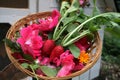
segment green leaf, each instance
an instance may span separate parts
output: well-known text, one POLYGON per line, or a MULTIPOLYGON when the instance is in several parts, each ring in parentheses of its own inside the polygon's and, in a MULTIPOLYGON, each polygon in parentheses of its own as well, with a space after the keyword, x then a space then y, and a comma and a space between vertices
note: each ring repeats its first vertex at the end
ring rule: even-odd
POLYGON ((96 5, 96 0, 93 0, 94 8, 93 6, 92 16, 94 16, 100 14, 100 12, 96 5))
POLYGON ((27 63, 22 63, 21 66, 25 68, 28 68, 29 66, 29 64, 27 63))
POLYGON ((101 28, 97 25, 93 25, 89 27, 89 29, 91 32, 95 32, 101 28))
POLYGON ((35 70, 34 70, 32 65, 29 65, 33 72, 35 76, 36 80, 39 80, 35 72, 35 70))
POLYGON ((75 23, 70 23, 67 28, 67 31, 70 32, 74 30, 79 24, 75 23))
MULTIPOLYGON (((67 17, 69 14, 69 13, 79 10, 80 4, 79 6, 79 1, 77 0, 73 0, 71 5, 69 9, 67 9, 67 10, 60 20, 59 21, 54 31, 53 38, 53 40, 55 40, 59 39, 59 35, 58 37, 59 33, 58 33, 60 25, 63 19, 67 17)), ((62 30, 63 31, 66 29, 62 30)), ((60 32, 60 34, 61 34, 61 33, 60 32)))
POLYGON ((49 66, 42 66, 40 67, 42 71, 43 72, 48 76, 52 77, 56 76, 57 72, 57 69, 48 67, 49 66))
POLYGON ((94 16, 100 14, 100 12, 98 8, 96 7, 93 8, 92 16, 94 16))
POLYGON ((93 4, 96 5, 96 0, 93 0, 93 4))
POLYGON ((53 35, 52 34, 54 33, 50 32, 48 35, 48 39, 52 39, 53 35))
POLYGON ((55 33, 57 34, 56 39, 59 39, 61 35, 65 30, 68 26, 62 26, 64 27, 60 26, 62 27, 55 33))
POLYGON ((26 54, 22 54, 23 58, 27 60, 33 61, 33 59, 31 55, 26 54))
MULTIPOLYGON (((67 46, 71 44, 75 41, 79 39, 81 36, 76 36, 75 38, 71 38, 74 34, 75 33, 77 32, 75 31, 80 31, 84 26, 85 25, 89 23, 87 22, 95 21, 97 19, 102 18, 106 19, 106 18, 110 17, 112 20, 114 17, 114 20, 117 16, 117 18, 120 17, 120 14, 118 13, 112 12, 108 12, 110 13, 103 13, 95 16, 88 19, 82 23, 72 31, 65 36, 62 41, 62 45, 65 46, 67 46), (112 17, 113 18, 111 18, 111 17, 112 17)), ((86 35, 90 33, 91 32, 87 29, 84 33, 84 35, 86 35), (87 30, 88 30, 88 31, 87 32, 87 30)), ((100 23, 99 26, 101 25, 100 23)), ((108 20, 110 20, 109 18, 108 20)), ((98 22, 97 23, 98 25, 98 22)), ((112 25, 112 27, 113 27, 113 26, 112 25)))
POLYGON ((70 13, 78 10, 78 8, 74 7, 70 7, 67 12, 70 13))
POLYGON ((80 54, 80 49, 76 46, 73 44, 67 47, 69 48, 69 49, 75 58, 78 58, 80 54))
POLYGON ((15 34, 15 37, 16 39, 20 37, 20 32, 18 30, 15 34))
POLYGON ((74 42, 78 41, 80 39, 85 36, 91 34, 91 32, 89 30, 85 30, 81 33, 79 35, 77 35, 71 38, 71 36, 73 36, 75 33, 71 35, 71 33, 70 33, 64 37, 64 39, 62 40, 62 43, 61 42, 62 46, 67 46, 74 43, 74 42), (70 37, 67 36, 71 35, 70 37), (67 38, 66 38, 67 37, 67 38))
POLYGON ((71 5, 69 9, 66 11, 69 13, 73 12, 78 10, 80 6, 79 1, 80 0, 73 0, 71 5))
POLYGON ((81 9, 78 17, 76 21, 80 23, 82 23, 88 19, 89 18, 90 18, 88 15, 84 14, 82 10, 81 9))
POLYGON ((35 64, 30 65, 32 66, 33 70, 37 70, 36 69, 41 67, 39 66, 41 65, 35 64))
POLYGON ((101 16, 104 17, 111 19, 117 19, 115 18, 119 19, 118 18, 120 19, 120 13, 113 12, 110 12, 106 13, 102 13, 105 14, 101 16))
POLYGON ((113 25, 111 26, 117 27, 120 25, 112 21, 109 22, 113 25))
POLYGON ((70 5, 67 1, 63 1, 61 5, 60 12, 62 17, 64 15, 66 11, 70 6, 70 5))
POLYGON ((109 32, 109 34, 113 35, 117 38, 120 38, 120 25, 119 28, 113 27, 115 28, 107 27, 106 26, 105 31, 109 32))
POLYGON ((4 38, 4 40, 8 47, 9 46, 11 48, 14 46, 12 45, 13 43, 11 40, 6 38, 5 40, 4 38))
POLYGON ((70 17, 64 17, 66 18, 62 19, 63 26, 60 25, 59 27, 61 27, 57 30, 56 34, 55 39, 56 37, 56 40, 60 38, 61 34, 63 34, 63 33, 66 29, 68 26, 69 28, 68 24, 74 22, 77 18, 79 16, 75 15, 70 17))
POLYGON ((115 18, 113 21, 119 24, 120 24, 120 18, 115 18))
POLYGON ((86 20, 78 17, 76 21, 80 23, 84 22, 86 20))
POLYGON ((75 21, 77 18, 77 16, 75 15, 71 17, 67 17, 62 20, 64 26, 71 22, 75 21))
POLYGON ((8 47, 10 47, 13 52, 22 52, 22 50, 19 44, 15 42, 11 41, 12 40, 5 38, 7 39, 4 39, 5 42, 8 47))

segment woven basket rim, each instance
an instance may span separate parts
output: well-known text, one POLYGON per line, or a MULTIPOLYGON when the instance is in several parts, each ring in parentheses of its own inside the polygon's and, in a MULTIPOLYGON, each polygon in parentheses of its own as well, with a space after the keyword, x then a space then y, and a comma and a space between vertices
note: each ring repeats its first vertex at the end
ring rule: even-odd
MULTIPOLYGON (((78 76, 82 74, 88 70, 93 66, 94 66, 94 65, 97 61, 101 55, 102 45, 101 39, 100 38, 99 33, 96 33, 96 39, 95 43, 97 44, 96 47, 96 54, 93 61, 88 64, 82 69, 79 71, 77 71, 69 75, 62 77, 53 77, 43 76, 37 75, 38 78, 47 79, 56 80, 63 79, 67 79, 72 78, 76 76, 78 76)), ((13 25, 11 27, 8 31, 6 35, 6 38, 10 39, 13 37, 11 35, 15 33, 20 27, 21 26, 27 23, 27 22, 34 21, 36 19, 46 17, 51 15, 51 12, 49 11, 45 12, 43 12, 32 14, 22 18, 19 20, 13 25)), ((12 55, 11 56, 12 53, 9 47, 5 44, 5 48, 7 52, 7 54, 12 63, 14 64, 16 68, 17 68, 23 72, 33 77, 35 77, 34 73, 33 73, 30 71, 22 67, 12 55)))

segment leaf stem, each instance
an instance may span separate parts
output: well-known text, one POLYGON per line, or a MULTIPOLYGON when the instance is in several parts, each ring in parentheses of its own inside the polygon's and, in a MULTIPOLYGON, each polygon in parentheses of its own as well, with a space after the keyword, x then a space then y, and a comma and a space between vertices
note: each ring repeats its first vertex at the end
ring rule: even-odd
POLYGON ((34 74, 36 79, 39 80, 32 66, 30 65, 29 65, 32 70, 34 74))
MULTIPOLYGON (((69 13, 72 12, 78 9, 78 8, 75 8, 74 10, 73 7, 76 7, 77 6, 78 7, 79 5, 75 5, 76 3, 79 4, 77 0, 73 0, 72 3, 69 9, 67 9, 67 11, 64 13, 63 17, 60 20, 58 23, 55 29, 54 34, 53 34, 53 38, 55 40, 59 39, 59 36, 58 35, 59 33, 58 30, 59 30, 59 26, 61 22, 69 13), (73 9, 73 10, 72 9, 73 9), (71 11, 72 10, 72 11, 71 11)), ((66 29, 63 29, 63 31, 62 32, 66 29)), ((61 35, 62 33, 60 32, 61 35)))
POLYGON ((75 42, 81 38, 87 35, 88 34, 90 34, 90 31, 88 30, 83 31, 80 35, 76 36, 78 37, 73 38, 70 40, 64 43, 62 43, 63 46, 67 46, 75 42))
POLYGON ((53 39, 56 40, 58 39, 57 34, 58 36, 58 32, 59 26, 61 22, 65 17, 67 14, 66 12, 64 15, 60 20, 57 25, 53 34, 53 39))
MULTIPOLYGON (((114 12, 110 12, 108 13, 103 13, 90 18, 89 19, 85 21, 76 28, 71 32, 66 35, 62 41, 62 44, 66 44, 66 43, 68 44, 63 46, 66 46, 70 44, 72 43, 70 42, 69 44, 68 41, 76 31, 80 31, 86 23, 87 23, 95 19, 95 18, 102 17, 106 17, 104 15, 110 14, 114 14, 114 12)), ((72 42, 77 41, 75 40, 79 38, 77 38, 73 40, 70 41, 74 41, 72 42)))

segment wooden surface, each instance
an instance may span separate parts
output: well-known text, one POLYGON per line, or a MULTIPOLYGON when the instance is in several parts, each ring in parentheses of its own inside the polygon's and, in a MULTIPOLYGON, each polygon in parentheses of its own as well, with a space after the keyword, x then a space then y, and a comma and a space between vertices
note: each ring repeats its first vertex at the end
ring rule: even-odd
POLYGON ((26 75, 17 69, 15 68, 13 64, 10 64, 6 66, 0 73, 0 80, 19 80, 23 79, 27 77, 27 75, 26 75))
MULTIPOLYGON (((0 80, 19 80, 23 79, 27 77, 26 75, 14 67, 14 66, 10 61, 7 56, 6 53, 4 46, 4 43, 2 42, 0 42, 0 80)), ((26 79, 26 80, 27 80, 28 79, 26 79)))

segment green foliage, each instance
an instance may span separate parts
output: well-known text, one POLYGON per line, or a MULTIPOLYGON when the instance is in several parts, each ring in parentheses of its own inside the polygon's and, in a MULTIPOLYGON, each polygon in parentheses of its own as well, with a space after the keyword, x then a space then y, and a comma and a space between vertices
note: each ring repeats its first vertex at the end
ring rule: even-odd
POLYGON ((100 12, 96 5, 96 0, 93 0, 94 8, 93 6, 92 16, 94 16, 100 14, 100 12))
POLYGON ((4 41, 6 44, 7 45, 10 47, 13 52, 22 52, 22 50, 19 44, 10 40, 11 39, 4 39, 4 41))
MULTIPOLYGON (((73 0, 71 6, 66 11, 60 20, 59 20, 59 23, 57 25, 55 29, 54 34, 53 34, 53 38, 54 40, 58 40, 61 34, 63 33, 63 31, 65 31, 66 27, 65 25, 75 20, 75 19, 77 19, 77 18, 75 14, 76 14, 77 11, 79 10, 79 6, 81 6, 79 5, 79 1, 78 0, 73 0), (61 24, 64 24, 61 26, 61 24), (69 16, 70 14, 71 16, 69 16), (66 21, 64 22, 64 21, 66 21), (61 29, 59 30, 59 29, 61 29), (71 14, 72 14, 72 15, 71 14), (69 16, 69 17, 68 16, 69 16), (67 20, 66 20, 67 19, 67 20), (61 28, 60 28, 61 27, 61 28), (61 32, 62 31, 62 32, 61 32)), ((64 0, 62 4, 64 4, 64 0)), ((62 9, 65 9, 63 8, 61 9, 62 12, 62 9)), ((64 8, 64 5, 63 5, 64 8)))
POLYGON ((33 72, 35 76, 34 80, 35 78, 35 80, 39 80, 35 72, 36 69, 40 67, 40 65, 36 64, 34 64, 22 63, 21 66, 27 69, 29 69, 30 68, 33 72))
POLYGON ((76 20, 77 19, 77 15, 72 15, 74 16, 64 18, 62 21, 63 22, 63 26, 67 25, 67 24, 72 22, 76 20))
POLYGON ((56 68, 51 68, 47 66, 42 66, 40 67, 43 72, 48 76, 52 77, 56 76, 57 72, 58 72, 56 68))
MULTIPOLYGON (((75 42, 78 40, 89 34, 90 34, 90 31, 89 30, 85 30, 77 35, 76 36, 73 36, 73 33, 70 32, 71 33, 65 36, 65 39, 63 39, 62 44, 63 46, 68 46, 75 42)), ((77 30, 74 33, 77 32, 77 30)), ((77 28, 76 28, 77 29, 77 28)), ((72 31, 73 32, 73 31, 72 31)))
POLYGON ((29 68, 29 64, 27 63, 22 63, 21 66, 27 69, 29 68))
POLYGON ((31 55, 27 54, 21 53, 22 57, 27 60, 32 61, 33 61, 33 59, 31 55))
POLYGON ((35 75, 36 80, 39 80, 37 76, 33 67, 33 65, 29 65, 29 66, 32 70, 34 75, 35 75))
POLYGON ((10 48, 14 54, 14 52, 16 52, 20 53, 23 58, 27 60, 33 61, 33 59, 31 55, 25 54, 23 52, 19 44, 10 40, 11 39, 4 39, 5 42, 8 47, 10 47, 10 48))
POLYGON ((100 28, 101 30, 101 25, 105 25, 105 30, 111 33, 115 36, 120 38, 120 13, 111 12, 105 13, 100 13, 100 12, 96 5, 96 0, 93 0, 93 4, 94 6, 91 16, 86 15, 83 10, 79 4, 78 0, 74 0, 71 2, 73 3, 69 5, 71 6, 68 6, 68 2, 63 1, 61 8, 61 12, 63 8, 64 14, 61 18, 55 29, 53 36, 54 41, 55 40, 58 40, 63 33, 64 35, 64 32, 67 32, 64 36, 62 40, 61 41, 61 45, 64 46, 68 46, 76 41, 89 34, 94 34, 94 32, 97 32, 100 28), (67 3, 66 7, 65 8, 65 3, 67 3), (76 23, 78 23, 77 27, 76 24, 76 23), (71 25, 70 23, 72 23, 72 27, 71 25), (64 11, 65 10, 67 11, 64 11))
POLYGON ((80 49, 76 46, 73 44, 72 43, 69 47, 69 49, 75 58, 78 58, 80 54, 80 49))
POLYGON ((103 42, 103 48, 102 59, 108 62, 116 64, 120 64, 119 60, 120 58, 120 50, 119 52, 120 48, 120 44, 119 46, 120 42, 119 38, 116 37, 110 34, 105 32, 104 41, 103 40, 104 44, 103 42))
MULTIPOLYGON (((47 66, 42 66, 35 63, 34 64, 22 63, 21 66, 27 69, 30 69, 28 68, 32 69, 33 72, 36 72, 34 71, 38 69, 38 68, 42 70, 42 72, 48 76, 53 77, 57 75, 55 74, 57 74, 59 69, 55 68, 51 68, 47 66)), ((37 76, 36 77, 37 79, 37 76)))
POLYGON ((35 70, 37 69, 40 68, 40 65, 35 63, 33 64, 31 64, 31 65, 34 71, 35 70))
POLYGON ((60 12, 62 17, 63 16, 64 16, 65 13, 70 6, 69 2, 65 1, 63 1, 61 5, 60 12))
POLYGON ((77 27, 79 24, 75 23, 76 24, 70 23, 68 26, 70 27, 67 27, 67 31, 69 32, 73 31, 73 29, 77 27))
POLYGON ((23 63, 22 62, 21 66, 27 69, 31 68, 31 66, 33 70, 35 70, 41 67, 39 66, 41 65, 35 64, 23 63))
POLYGON ((66 13, 70 13, 78 10, 80 5, 79 2, 79 0, 73 0, 71 6, 70 7, 66 12, 66 13))

